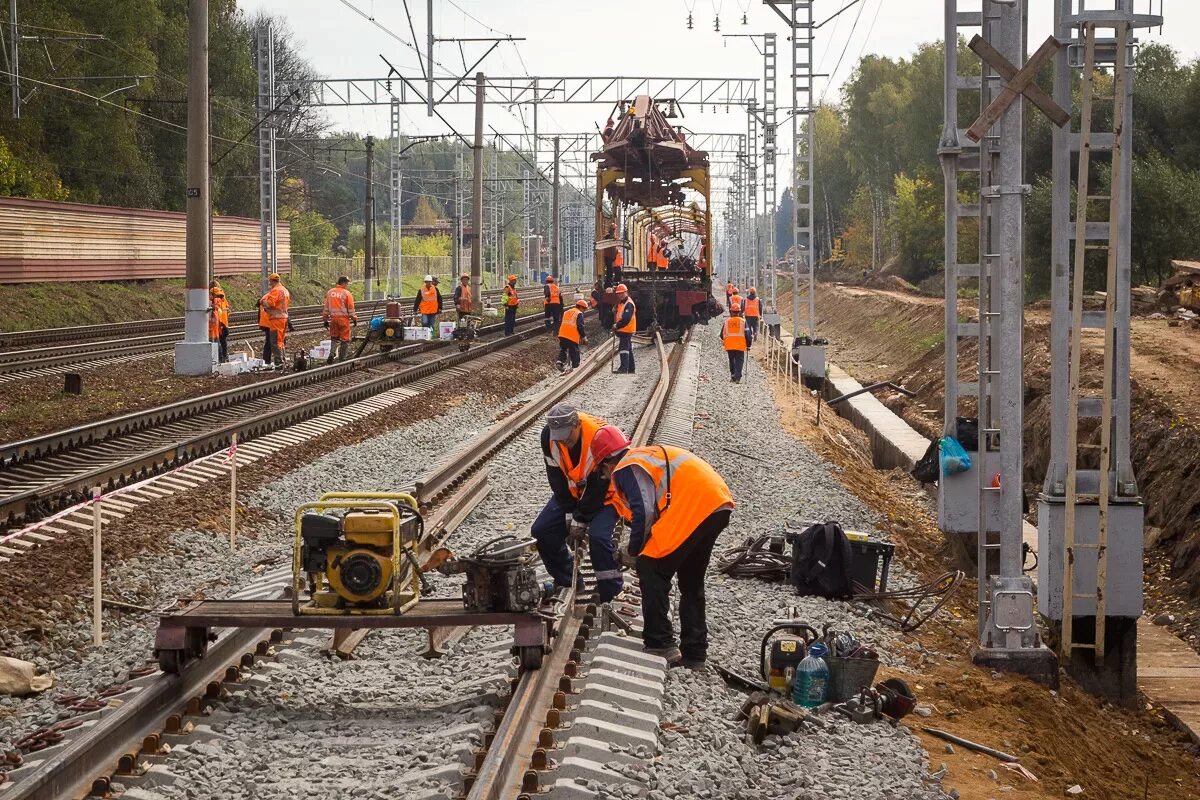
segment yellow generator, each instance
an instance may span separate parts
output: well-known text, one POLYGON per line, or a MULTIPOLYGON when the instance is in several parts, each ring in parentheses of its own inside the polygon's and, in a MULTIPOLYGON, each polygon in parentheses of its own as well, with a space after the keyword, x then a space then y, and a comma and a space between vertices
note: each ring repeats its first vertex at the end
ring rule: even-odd
POLYGON ((366 493, 338 492, 323 495, 319 501, 301 506, 296 513, 293 572, 293 611, 297 614, 400 614, 419 601, 421 574, 415 558, 415 550, 423 533, 423 522, 414 497, 404 493, 366 493))

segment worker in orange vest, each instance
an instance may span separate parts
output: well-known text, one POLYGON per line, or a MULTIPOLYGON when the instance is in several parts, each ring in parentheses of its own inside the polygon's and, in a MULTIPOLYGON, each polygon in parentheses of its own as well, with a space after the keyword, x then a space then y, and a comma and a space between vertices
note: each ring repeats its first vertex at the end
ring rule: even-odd
POLYGON ((583 314, 588 308, 588 302, 581 299, 563 313, 562 319, 557 331, 560 346, 560 350, 557 362, 560 371, 573 369, 578 367, 580 363, 580 344, 587 344, 584 326, 583 314))
POLYGON ((731 303, 731 299, 734 291, 734 287, 731 282, 727 282, 725 289, 726 299, 726 309, 728 309, 731 303))
POLYGON ((442 311, 443 301, 440 291, 435 284, 432 275, 425 275, 423 281, 423 286, 419 288, 414 298, 413 313, 422 315, 422 327, 431 328, 435 326, 437 315, 442 311))
POLYGON ((503 292, 504 316, 504 336, 514 335, 518 307, 520 302, 516 287, 518 279, 516 275, 507 275, 507 282, 503 292))
POLYGON ((271 273, 268 277, 270 290, 257 302, 260 310, 259 325, 265 334, 265 340, 262 359, 266 363, 283 364, 290 303, 290 293, 282 283, 279 273, 271 273))
POLYGON ((557 331, 563 316, 563 305, 561 289, 553 275, 546 277, 544 288, 544 306, 545 324, 548 331, 557 331))
POLYGON ((757 339, 760 321, 762 314, 762 306, 761 299, 757 296, 756 287, 750 287, 748 294, 742 305, 743 311, 751 342, 757 339))
POLYGON ((473 297, 469 283, 470 279, 470 275, 464 274, 460 276, 459 285, 455 287, 453 298, 458 317, 460 320, 473 312, 473 297))
POLYGON ((741 307, 735 302, 730 310, 731 316, 725 320, 721 332, 722 343, 728 357, 732 383, 741 383, 746 353, 752 342, 752 336, 742 315, 741 307))
POLYGON ((626 285, 622 283, 615 287, 617 302, 612 329, 618 339, 618 348, 620 363, 617 373, 635 373, 634 355, 632 348, 632 337, 637 329, 636 307, 632 299, 628 297, 628 290, 626 285))
POLYGON ((358 320, 352 295, 348 288, 350 281, 348 276, 343 275, 338 278, 336 285, 327 291, 324 302, 322 317, 325 327, 329 330, 331 345, 328 363, 332 364, 336 360, 346 361, 351 339, 351 325, 357 325, 358 320))
POLYGON ((229 322, 230 306, 223 290, 218 281, 214 280, 210 284, 209 339, 218 344, 218 362, 223 363, 227 358, 227 341, 229 322))
POLYGON ((623 452, 630 444, 619 429, 564 402, 551 409, 541 435, 542 454, 552 495, 532 525, 531 531, 546 569, 558 587, 570 587, 573 573, 573 550, 587 541, 599 602, 607 602, 621 592, 623 582, 614 535, 617 518, 616 509, 608 503, 609 475, 601 472, 599 465, 614 452, 623 452))
POLYGON ((708 636, 705 611, 704 578, 717 537, 728 525, 735 504, 729 488, 713 467, 691 452, 671 446, 651 445, 614 453, 603 462, 601 474, 610 474, 610 502, 628 526, 627 538, 618 551, 620 562, 635 569, 640 579, 643 617, 643 642, 645 651, 664 657, 670 665, 701 669, 707 657, 708 636), (678 646, 669 616, 671 580, 677 578, 679 590, 680 637, 678 646))

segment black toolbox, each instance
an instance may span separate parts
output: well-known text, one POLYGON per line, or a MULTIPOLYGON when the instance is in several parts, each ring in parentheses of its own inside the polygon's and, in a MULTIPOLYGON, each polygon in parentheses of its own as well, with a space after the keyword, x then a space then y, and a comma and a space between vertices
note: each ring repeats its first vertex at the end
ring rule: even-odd
POLYGON ((894 544, 866 538, 860 538, 861 534, 847 533, 847 537, 850 541, 851 554, 850 577, 855 586, 855 592, 878 593, 886 592, 890 565, 895 549, 894 544))

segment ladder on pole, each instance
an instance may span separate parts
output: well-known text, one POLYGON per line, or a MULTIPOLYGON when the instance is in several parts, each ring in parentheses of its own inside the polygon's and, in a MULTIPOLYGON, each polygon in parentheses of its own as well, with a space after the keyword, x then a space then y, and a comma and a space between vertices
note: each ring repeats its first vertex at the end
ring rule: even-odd
POLYGON ((1103 660, 1105 649, 1108 523, 1113 424, 1113 371, 1119 230, 1122 196, 1122 122, 1124 114, 1129 35, 1129 24, 1115 23, 1115 49, 1112 83, 1113 122, 1110 182, 1108 195, 1091 195, 1091 160, 1093 139, 1104 135, 1093 130, 1094 101, 1110 98, 1096 96, 1096 24, 1083 24, 1084 58, 1081 96, 1079 161, 1075 207, 1075 248, 1073 264, 1065 497, 1063 609, 1062 617, 1061 650, 1066 659, 1077 649, 1094 649, 1096 661, 1103 660), (1088 448, 1078 443, 1078 426, 1081 402, 1097 398, 1081 397, 1082 336, 1084 328, 1083 302, 1087 254, 1092 251, 1106 251, 1106 295, 1103 321, 1104 341, 1102 388, 1100 398, 1100 443, 1095 495, 1079 493, 1079 450, 1088 448), (1074 640, 1074 600, 1087 598, 1095 602, 1095 631, 1093 644, 1074 640), (1099 523, 1094 544, 1075 541, 1078 502, 1097 502, 1099 523), (1092 549, 1096 554, 1096 585, 1093 591, 1077 592, 1075 586, 1077 554, 1092 549), (1108 219, 1100 224, 1107 228, 1107 239, 1100 244, 1089 244, 1088 211, 1092 202, 1109 201, 1108 219))

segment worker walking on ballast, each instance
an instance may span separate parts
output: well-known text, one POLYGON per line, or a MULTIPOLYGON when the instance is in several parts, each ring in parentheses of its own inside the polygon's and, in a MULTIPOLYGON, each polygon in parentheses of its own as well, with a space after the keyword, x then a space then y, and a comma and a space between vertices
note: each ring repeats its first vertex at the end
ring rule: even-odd
POLYGON ((553 332, 558 330, 562 320, 564 310, 561 289, 553 276, 547 276, 545 280, 544 293, 544 312, 547 331, 553 332))
POLYGON ((285 352, 285 343, 290 304, 290 292, 282 285, 279 273, 272 273, 268 276, 269 290, 258 302, 259 312, 259 328, 265 332, 265 339, 262 359, 265 364, 273 363, 282 366, 285 352))
POLYGON ((691 452, 671 446, 649 445, 609 455, 600 472, 610 475, 610 503, 628 524, 627 538, 619 550, 620 563, 635 568, 641 582, 644 650, 665 658, 671 666, 702 667, 707 657, 708 633, 705 610, 704 578, 717 537, 728 525, 735 503, 727 485, 713 467, 691 452), (669 616, 671 579, 678 578, 680 633, 678 646, 669 616))
POLYGON ((730 317, 724 321, 721 332, 722 343, 728 357, 732 383, 740 383, 742 378, 746 354, 752 343, 752 335, 742 315, 741 306, 735 301, 730 308, 730 317))
POLYGON ((587 301, 581 299, 576 301, 575 305, 565 311, 557 331, 560 347, 557 363, 560 370, 568 370, 578 368, 580 363, 580 344, 587 344, 583 316, 588 307, 587 301))
POLYGON ((742 307, 747 328, 750 333, 750 339, 751 343, 756 340, 759 333, 759 327, 762 314, 762 304, 761 300, 757 295, 756 287, 750 287, 748 295, 742 303, 742 307))
POLYGON ((607 602, 620 593, 623 583, 613 533, 617 519, 617 510, 605 501, 609 491, 609 476, 598 468, 612 453, 624 451, 630 443, 619 429, 568 404, 560 404, 551 409, 541 435, 541 446, 552 495, 532 525, 531 534, 535 538, 543 563, 557 586, 570 587, 573 573, 573 550, 586 539, 595 576, 599 602, 607 602))
POLYGON ((507 282, 503 292, 504 316, 504 336, 510 336, 514 334, 518 307, 520 302, 516 287, 517 276, 509 274, 507 278, 507 282))
POLYGON ((351 326, 358 323, 353 297, 348 288, 350 281, 348 276, 343 275, 338 278, 336 286, 328 290, 325 298, 322 316, 325 327, 329 330, 331 347, 327 363, 332 364, 336 360, 345 361, 348 355, 351 338, 351 326))
POLYGON ((616 287, 617 304, 612 329, 618 338, 618 350, 620 366, 616 372, 631 374, 635 372, 635 365, 632 344, 632 336, 637 330, 636 307, 632 299, 628 297, 628 290, 626 285, 622 283, 616 287))
POLYGON ((424 275, 423 286, 419 288, 414 299, 413 310, 414 315, 420 314, 422 319, 422 327, 431 328, 435 326, 437 315, 441 313, 443 306, 443 299, 432 275, 424 275))

